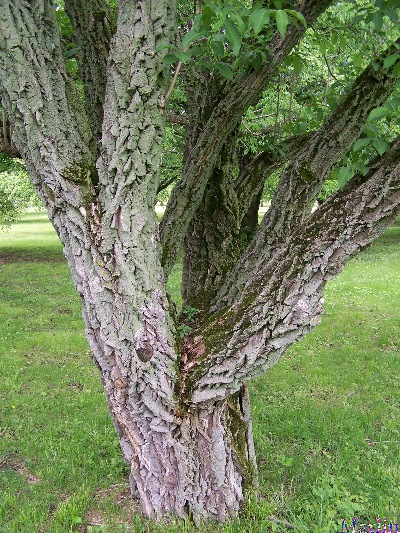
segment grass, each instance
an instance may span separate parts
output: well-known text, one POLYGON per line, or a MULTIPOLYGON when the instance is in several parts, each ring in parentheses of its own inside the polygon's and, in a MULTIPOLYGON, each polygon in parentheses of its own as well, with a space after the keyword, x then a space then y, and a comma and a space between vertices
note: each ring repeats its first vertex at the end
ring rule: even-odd
MULTIPOLYGON (((274 368, 251 384, 255 436, 260 472, 260 499, 249 493, 240 519, 226 526, 211 525, 207 532, 251 532, 286 531, 285 526, 268 518, 291 522, 297 532, 329 533, 340 530, 340 518, 357 516, 361 522, 370 522, 380 515, 400 524, 400 389, 398 380, 400 363, 400 224, 396 224, 369 249, 349 264, 341 275, 328 285, 325 303, 326 312, 321 325, 284 355, 274 368)), ((123 531, 177 532, 193 530, 181 523, 161 525, 142 521, 136 506, 129 498, 127 473, 109 417, 97 370, 91 358, 83 332, 80 301, 72 285, 59 242, 44 214, 28 214, 8 232, 0 236, 0 533, 61 533, 77 531, 117 533, 123 531)), ((179 292, 179 271, 177 267, 170 281, 171 291, 179 292)))

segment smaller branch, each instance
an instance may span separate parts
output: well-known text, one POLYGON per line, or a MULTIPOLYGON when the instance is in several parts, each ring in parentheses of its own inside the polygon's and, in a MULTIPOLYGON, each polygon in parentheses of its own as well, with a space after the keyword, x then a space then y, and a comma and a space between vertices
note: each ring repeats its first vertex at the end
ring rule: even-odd
POLYGON ((157 189, 157 194, 164 190, 175 181, 175 179, 177 178, 173 177, 160 183, 157 189))
POLYGON ((176 68, 171 84, 165 96, 165 101, 164 99, 163 107, 165 107, 166 106, 174 88, 176 83, 182 66, 182 62, 180 60, 176 68))
POLYGON ((337 81, 338 80, 337 76, 334 75, 332 71, 329 64, 325 53, 323 56, 323 57, 327 67, 328 72, 332 78, 333 78, 337 81))

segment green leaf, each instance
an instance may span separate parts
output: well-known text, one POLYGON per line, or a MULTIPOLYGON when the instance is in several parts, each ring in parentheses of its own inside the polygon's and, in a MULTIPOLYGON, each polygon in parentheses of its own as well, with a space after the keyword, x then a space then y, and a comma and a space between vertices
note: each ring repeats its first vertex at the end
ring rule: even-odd
POLYGON ((236 13, 231 13, 230 16, 236 23, 237 26, 242 37, 245 33, 247 28, 247 25, 240 15, 236 13))
POLYGON ((358 162, 355 167, 357 171, 361 173, 364 176, 369 172, 370 168, 365 165, 361 162, 358 162))
POLYGON ((257 36, 263 28, 265 26, 269 23, 270 17, 270 10, 266 9, 258 9, 251 13, 249 17, 249 26, 257 36))
POLYGON ((382 139, 378 138, 377 138, 372 141, 374 147, 381 156, 387 151, 390 147, 389 143, 388 143, 382 139))
POLYGON ((384 63, 384 68, 389 68, 396 63, 396 61, 400 58, 400 54, 393 54, 385 58, 384 63))
POLYGON ((340 167, 339 171, 338 172, 338 184, 340 188, 342 187, 352 178, 353 174, 353 169, 349 167, 340 167))
POLYGON ((216 57, 223 57, 225 54, 225 48, 223 42, 222 42, 219 40, 214 40, 212 41, 211 41, 210 45, 213 52, 216 57))
POLYGON ((183 48, 188 48, 192 42, 199 38, 199 33, 195 30, 193 29, 186 33, 182 39, 182 44, 183 48))
POLYGON ((288 14, 289 13, 293 17, 297 19, 302 23, 305 28, 307 28, 307 24, 306 20, 301 12, 294 10, 286 10, 288 14))
POLYGON ((275 12, 275 16, 278 30, 282 37, 286 34, 287 27, 289 23, 290 22, 289 17, 286 11, 280 10, 276 10, 275 12))
POLYGON ((262 62, 262 57, 260 53, 254 52, 253 54, 252 52, 251 64, 255 70, 259 70, 261 68, 263 61, 262 62))
POLYGON ((304 66, 303 62, 301 58, 298 54, 293 54, 292 57, 292 64, 295 74, 299 74, 302 70, 304 66))
POLYGON ((225 24, 226 28, 226 36, 232 47, 233 55, 237 56, 240 50, 242 41, 242 37, 236 25, 232 21, 228 19, 225 24))
POLYGON ((184 64, 186 64, 192 56, 193 55, 192 51, 187 52, 183 51, 179 51, 175 52, 176 57, 184 64))
POLYGON ((352 150, 354 153, 359 151, 363 149, 365 147, 370 144, 371 140, 372 139, 366 138, 362 138, 364 139, 358 139, 354 144, 352 148, 352 150))
POLYGON ((179 61, 179 58, 174 54, 166 54, 163 59, 164 64, 168 64, 167 65, 175 63, 179 61))
POLYGON ((361 69, 365 55, 362 51, 355 56, 355 57, 353 61, 354 66, 361 69))
POLYGON ((226 19, 226 13, 219 13, 217 19, 212 25, 212 29, 217 32, 224 26, 226 19))
POLYGON ((378 120, 387 115, 389 111, 389 109, 388 108, 384 106, 380 106, 371 111, 369 118, 370 121, 378 120))
POLYGON ((201 15, 201 20, 205 28, 209 29, 211 26, 213 14, 212 9, 208 6, 207 5, 203 7, 201 15))
POLYGON ((231 68, 228 64, 219 62, 215 62, 215 66, 221 75, 225 78, 229 80, 233 80, 233 72, 231 68))
POLYGON ((319 44, 319 48, 321 55, 325 55, 327 51, 327 44, 323 41, 319 44))
POLYGON ((163 43, 165 44, 162 44, 158 46, 157 45, 156 52, 159 52, 166 49, 170 49, 174 47, 170 44, 169 43, 167 44, 163 43))
POLYGON ((380 70, 380 66, 378 62, 374 61, 373 62, 372 60, 371 65, 376 73, 377 72, 380 70))
POLYGON ((383 24, 383 16, 381 12, 380 11, 376 11, 373 15, 372 17, 372 21, 374 25, 376 31, 379 32, 381 31, 383 24))

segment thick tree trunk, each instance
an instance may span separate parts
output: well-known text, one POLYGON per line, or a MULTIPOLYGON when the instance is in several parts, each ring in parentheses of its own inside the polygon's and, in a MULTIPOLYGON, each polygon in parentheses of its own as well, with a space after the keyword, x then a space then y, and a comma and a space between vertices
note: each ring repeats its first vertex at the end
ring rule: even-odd
MULTIPOLYGON (((172 381, 167 377, 160 380, 160 371, 151 359, 146 362, 147 354, 143 353, 142 371, 132 374, 115 354, 118 350, 106 359, 112 364, 100 368, 111 416, 119 438, 125 461, 130 465, 130 480, 132 495, 138 498, 143 512, 148 517, 166 516, 171 513, 183 518, 192 517, 196 522, 202 519, 215 519, 221 521, 238 514, 246 486, 256 486, 257 476, 248 394, 245 386, 237 393, 221 401, 208 403, 194 408, 186 406, 177 396, 171 398, 172 381)), ((92 337, 91 345, 95 354, 99 347, 92 337)), ((97 360, 104 360, 104 354, 97 353, 97 360)))

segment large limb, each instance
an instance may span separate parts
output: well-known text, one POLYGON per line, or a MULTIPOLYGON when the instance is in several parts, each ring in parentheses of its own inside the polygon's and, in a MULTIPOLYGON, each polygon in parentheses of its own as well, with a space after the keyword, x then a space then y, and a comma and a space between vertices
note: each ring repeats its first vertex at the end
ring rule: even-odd
MULTIPOLYGON (((277 151, 273 152, 262 152, 244 167, 238 178, 234 180, 234 171, 236 164, 236 135, 232 134, 224 146, 205 191, 202 201, 189 226, 184 242, 183 276, 182 283, 182 296, 184 304, 200 309, 206 309, 233 268, 247 244, 248 236, 258 223, 258 203, 265 179, 285 162, 285 156, 277 151), (243 229, 244 219, 250 208, 255 194, 258 199, 254 221, 248 221, 250 227, 243 229)), ((285 140, 288 159, 296 156, 310 134, 305 134, 285 140)))
POLYGON ((240 230, 241 213, 233 184, 234 169, 236 161, 236 131, 224 146, 205 191, 202 201, 189 226, 184 242, 183 272, 182 279, 182 296, 184 304, 202 310, 206 309, 226 276, 231 270, 237 261, 243 248, 240 230))
POLYGON ((177 480, 176 469, 178 449, 172 435, 178 424, 174 416, 174 383, 176 355, 167 311, 161 268, 158 261, 154 207, 163 130, 163 124, 158 107, 163 69, 162 59, 155 51, 161 40, 167 40, 173 27, 174 4, 166 1, 120 1, 118 29, 110 53, 110 67, 105 104, 102 156, 96 173, 92 154, 88 148, 91 136, 84 113, 74 107, 79 99, 71 97, 60 44, 54 8, 50 0, 12 0, 1 3, 0 75, 3 103, 13 121, 16 145, 22 153, 37 187, 47 204, 50 217, 62 242, 75 286, 82 297, 87 336, 102 377, 111 413, 126 461, 130 463, 132 487, 137 486, 145 513, 166 513, 171 509, 183 513, 186 502, 184 495, 187 479, 177 480), (97 177, 95 188, 91 183, 97 177))
POLYGON ((281 246, 259 272, 251 277, 235 304, 227 307, 201 324, 191 342, 187 344, 184 359, 183 373, 186 377, 185 387, 182 392, 189 402, 202 402, 231 394, 238 389, 242 383, 273 365, 284 351, 319 322, 323 309, 323 292, 326 282, 338 274, 349 259, 376 239, 395 218, 400 210, 400 136, 387 154, 374 164, 366 177, 357 176, 350 181, 347 187, 334 195, 321 206, 300 225, 285 246, 281 246))
MULTIPOLYGON (((166 275, 168 275, 175 261, 190 222, 200 204, 207 184, 215 166, 216 161, 223 145, 233 130, 238 126, 245 111, 275 75, 279 66, 297 44, 304 33, 304 27, 300 24, 299 27, 291 26, 283 39, 277 33, 269 45, 269 61, 261 69, 250 71, 239 80, 222 100, 215 107, 203 129, 191 153, 190 161, 185 170, 183 177, 174 188, 161 224, 162 261, 166 275)), ((318 1, 310 0, 304 2, 302 12, 310 25, 333 1, 329 0, 318 1)))
POLYGON ((0 76, 2 104, 13 126, 13 139, 25 161, 36 186, 49 209, 50 216, 66 202, 78 209, 84 196, 90 195, 91 180, 95 178, 95 160, 88 148, 91 136, 86 115, 73 85, 66 74, 58 27, 55 18, 55 10, 50 0, 36 0, 29 2, 21 0, 1 2, 0 76))
POLYGON ((116 29, 114 19, 106 0, 65 0, 65 8, 74 29, 74 35, 79 48, 78 59, 79 69, 84 89, 87 114, 89 118, 95 143, 94 150, 101 135, 101 128, 103 117, 103 109, 107 71, 107 63, 111 38, 116 29))
POLYGON ((214 310, 233 301, 246 282, 247 273, 258 269, 260 264, 266 263, 276 247, 290 237, 292 232, 309 214, 317 196, 334 164, 341 158, 361 134, 371 111, 385 101, 391 94, 398 78, 393 75, 393 68, 383 69, 383 61, 387 54, 394 53, 397 45, 393 45, 377 59, 382 68, 377 71, 370 64, 355 81, 349 93, 327 119, 319 130, 314 132, 282 174, 270 207, 263 220, 254 238, 215 299, 214 310))

